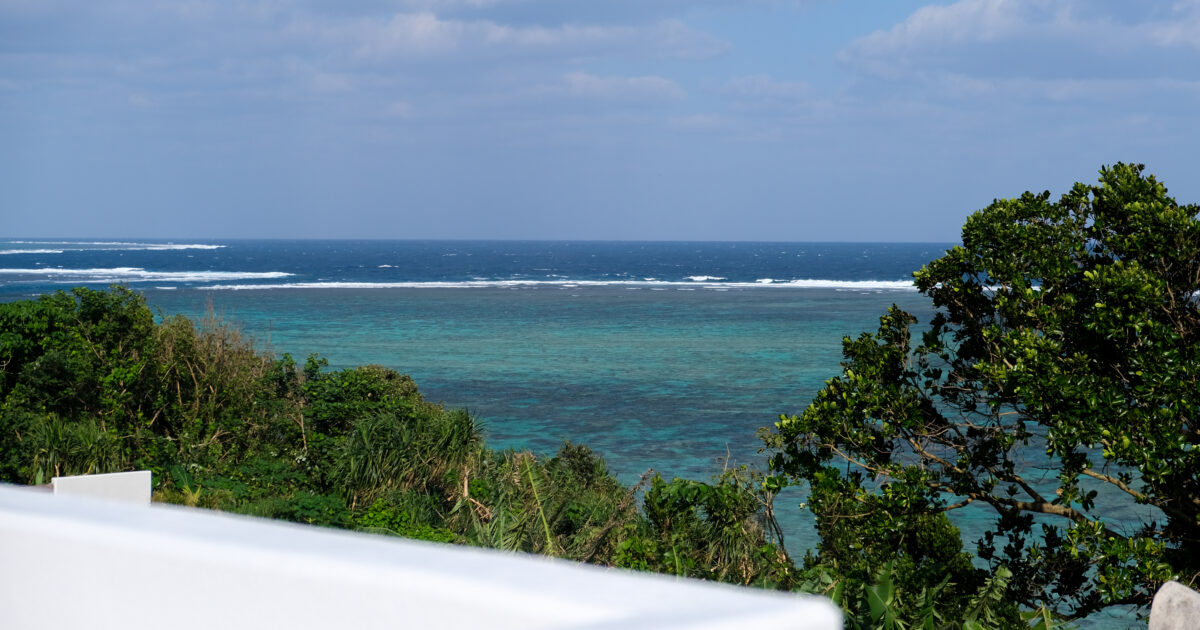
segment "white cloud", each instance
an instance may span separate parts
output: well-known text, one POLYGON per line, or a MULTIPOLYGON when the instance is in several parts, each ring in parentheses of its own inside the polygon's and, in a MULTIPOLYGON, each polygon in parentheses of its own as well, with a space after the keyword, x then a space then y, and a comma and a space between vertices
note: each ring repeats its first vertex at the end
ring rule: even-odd
POLYGON ((356 51, 360 56, 377 57, 408 53, 438 53, 456 49, 460 46, 468 28, 467 23, 451 20, 442 20, 432 13, 397 14, 385 23, 367 19, 359 20, 357 28, 351 28, 350 32, 360 44, 356 51))
POLYGON ((674 81, 658 76, 621 77, 617 76, 602 77, 584 73, 569 73, 564 78, 569 95, 582 98, 612 100, 680 100, 686 98, 686 92, 674 81))
POLYGON ((887 30, 877 31, 857 41, 856 46, 877 52, 900 50, 916 45, 924 46, 971 41, 994 41, 1009 36, 1032 22, 1029 17, 1020 15, 1025 8, 1021 0, 965 0, 949 5, 935 5, 922 7, 902 22, 887 30))
POLYGON ((961 0, 952 4, 922 7, 889 29, 878 30, 854 41, 841 51, 837 58, 859 74, 861 81, 852 88, 860 94, 875 90, 869 97, 894 99, 909 96, 930 102, 958 99, 994 99, 1047 103, 1092 102, 1102 106, 1113 106, 1104 99, 1127 99, 1130 103, 1139 102, 1148 94, 1191 94, 1187 87, 1200 79, 1200 2, 1192 1, 1165 8, 1162 3, 1108 4, 1099 0, 961 0))
POLYGON ((665 20, 646 25, 609 25, 563 24, 554 26, 501 24, 490 20, 465 20, 441 17, 433 12, 399 13, 386 18, 369 17, 350 19, 307 16, 295 19, 286 30, 297 39, 320 41, 342 47, 352 48, 356 57, 378 61, 452 54, 475 55, 493 55, 497 53, 546 53, 576 55, 614 54, 646 54, 682 58, 703 58, 719 54, 728 49, 727 43, 674 20, 665 20))
POLYGON ((1167 18, 1142 25, 1140 29, 1142 33, 1157 45, 1165 47, 1179 47, 1200 48, 1200 1, 1196 0, 1175 2, 1167 18))
POLYGON ((411 117, 413 110, 412 105, 406 101, 394 101, 389 103, 385 109, 385 114, 390 117, 399 118, 407 118, 411 117))
POLYGON ((986 60, 994 72, 1057 72, 1069 75, 1089 59, 1123 60, 1135 53, 1164 48, 1200 48, 1200 2, 1178 3, 1168 11, 1155 10, 1155 3, 1129 4, 1123 20, 1118 12, 1106 11, 1103 2, 1076 0, 961 0, 952 4, 924 6, 891 28, 879 30, 853 41, 839 53, 838 59, 858 70, 889 78, 935 69, 943 65, 966 66, 983 55, 994 55, 986 60))
POLYGON ((920 8, 903 21, 888 29, 879 30, 854 41, 839 53, 838 59, 860 70, 888 77, 894 77, 913 70, 953 51, 985 44, 996 44, 1021 39, 1036 39, 1063 35, 1072 29, 1073 1, 1027 0, 961 0, 951 5, 931 5, 920 8))

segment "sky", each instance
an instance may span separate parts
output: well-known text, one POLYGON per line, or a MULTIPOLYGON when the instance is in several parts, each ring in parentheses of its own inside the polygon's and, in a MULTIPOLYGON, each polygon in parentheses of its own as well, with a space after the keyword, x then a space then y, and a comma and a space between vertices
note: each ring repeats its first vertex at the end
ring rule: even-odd
POLYGON ((1118 161, 1144 163, 1181 203, 1200 202, 1200 0, 970 0, 931 2, 889 0, 152 0, 0 0, 0 237, 522 239, 847 241, 956 241, 965 217, 995 200, 1031 190, 1062 194, 1076 181, 1096 182, 1098 168, 1118 161))

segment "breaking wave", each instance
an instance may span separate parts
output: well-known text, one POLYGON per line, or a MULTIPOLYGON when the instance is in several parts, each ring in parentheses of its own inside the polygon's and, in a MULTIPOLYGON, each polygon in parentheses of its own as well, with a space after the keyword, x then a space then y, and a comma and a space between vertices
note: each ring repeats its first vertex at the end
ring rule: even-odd
POLYGON ((61 253, 68 251, 157 251, 182 250, 212 250, 226 247, 225 245, 190 243, 157 243, 114 241, 47 241, 15 240, 4 243, 19 245, 54 245, 60 248, 52 249, 6 250, 0 253, 61 253))
POLYGON ((130 267, 73 269, 53 268, 0 269, 0 275, 8 277, 16 276, 16 279, 49 279, 55 282, 65 283, 84 282, 96 283, 101 282, 143 282, 147 281, 188 283, 243 280, 263 280, 284 278, 294 275, 286 272, 241 272, 219 271, 149 271, 142 268, 130 267))
POLYGON ((768 282, 686 281, 586 280, 498 280, 395 282, 340 282, 332 281, 246 284, 223 284, 200 287, 211 290, 267 290, 290 289, 410 289, 433 288, 527 288, 629 287, 694 289, 698 286, 714 290, 771 288, 858 290, 916 290, 912 281, 853 281, 806 279, 786 281, 775 280, 768 282))

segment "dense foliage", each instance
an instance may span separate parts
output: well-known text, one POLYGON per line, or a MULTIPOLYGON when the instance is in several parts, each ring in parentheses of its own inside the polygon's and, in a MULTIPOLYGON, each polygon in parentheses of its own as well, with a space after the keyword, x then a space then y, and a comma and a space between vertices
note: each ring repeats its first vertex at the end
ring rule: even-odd
POLYGON ((765 437, 775 453, 771 465, 780 478, 807 483, 822 542, 816 560, 836 574, 863 578, 888 567, 909 587, 940 589, 954 602, 954 590, 1000 584, 1003 601, 1053 609, 1075 618, 1113 604, 1147 605, 1158 586, 1170 578, 1194 583, 1200 575, 1200 225, 1195 205, 1180 206, 1143 167, 1121 164, 1102 170, 1098 186, 1078 184, 1056 202, 1046 192, 997 201, 968 219, 959 245, 915 274, 917 287, 932 299, 936 313, 926 327, 894 306, 882 319, 878 332, 844 340, 844 368, 801 415, 783 417, 765 437), (976 563, 965 552, 945 513, 962 509, 991 518, 987 531, 976 543, 976 563))

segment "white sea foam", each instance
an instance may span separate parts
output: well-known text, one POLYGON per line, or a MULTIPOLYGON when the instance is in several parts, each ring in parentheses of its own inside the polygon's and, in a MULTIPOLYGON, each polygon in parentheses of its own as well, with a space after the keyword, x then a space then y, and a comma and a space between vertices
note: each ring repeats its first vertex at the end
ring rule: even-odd
POLYGON ((876 280, 854 281, 811 279, 801 279, 797 280, 772 282, 769 286, 774 287, 815 288, 852 289, 861 290, 917 290, 912 280, 904 280, 888 281, 876 280))
POLYGON ((47 277, 56 282, 142 282, 146 281, 169 282, 201 282, 266 279, 279 279, 294 275, 283 272, 239 272, 217 271, 148 271, 142 268, 129 267, 78 269, 57 268, 0 269, 0 275, 36 276, 47 277))
POLYGON ((706 282, 723 281, 728 278, 723 277, 703 275, 696 275, 694 276, 688 276, 687 279, 696 282, 706 282))
MULTIPOLYGON (((195 249, 210 250, 227 247, 223 245, 190 243, 155 243, 112 241, 7 241, 8 243, 19 244, 70 246, 80 246, 78 247, 64 247, 65 250, 72 251, 92 250, 97 251, 135 251, 139 250, 150 251, 185 250, 195 249)), ((62 253, 61 250, 52 253, 62 253)))
POLYGON ((620 287, 629 289, 652 288, 670 288, 691 289, 698 287, 717 290, 770 288, 775 289, 830 289, 864 291, 881 290, 885 291, 916 290, 911 281, 851 281, 811 279, 773 282, 769 284, 759 282, 698 282, 614 280, 514 280, 433 281, 425 282, 340 282, 330 281, 248 284, 223 284, 200 287, 211 290, 265 290, 288 289, 424 289, 495 288, 526 288, 549 287, 571 288, 590 287, 620 287))
POLYGON ((393 266, 389 264, 382 264, 377 267, 378 268, 393 268, 393 266))
POLYGON ((10 250, 0 250, 0 255, 27 254, 61 254, 65 250, 57 249, 12 249, 10 250))
POLYGON ((113 249, 122 250, 150 250, 154 251, 177 250, 213 250, 226 247, 225 245, 203 244, 131 244, 114 247, 113 249))

